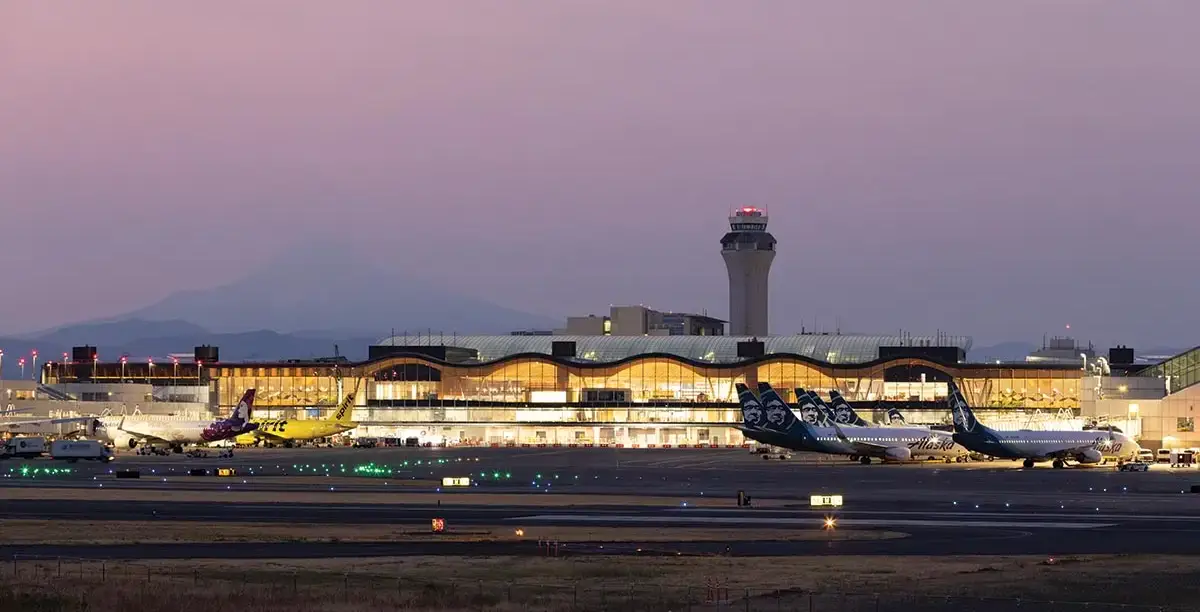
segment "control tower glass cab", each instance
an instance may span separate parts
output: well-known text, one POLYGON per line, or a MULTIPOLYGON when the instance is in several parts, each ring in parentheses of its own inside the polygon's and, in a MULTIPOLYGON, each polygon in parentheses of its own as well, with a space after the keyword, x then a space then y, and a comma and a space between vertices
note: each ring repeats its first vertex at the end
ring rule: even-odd
POLYGON ((723 257, 726 264, 729 277, 729 307, 730 336, 767 336, 769 332, 768 313, 770 267, 775 256, 776 239, 766 231, 768 218, 764 210, 754 207, 743 207, 735 210, 729 218, 730 230, 721 240, 723 257))

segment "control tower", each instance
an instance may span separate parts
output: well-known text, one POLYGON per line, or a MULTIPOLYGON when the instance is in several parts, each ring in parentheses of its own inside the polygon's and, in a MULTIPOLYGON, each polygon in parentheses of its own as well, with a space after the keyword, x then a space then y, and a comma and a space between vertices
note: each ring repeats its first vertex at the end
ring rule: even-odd
POLYGON ((731 231, 722 237, 722 255, 726 264, 729 277, 729 306, 730 336, 768 336, 768 299, 770 267, 775 256, 776 239, 766 231, 768 218, 764 211, 755 207, 743 207, 735 210, 729 218, 731 231))

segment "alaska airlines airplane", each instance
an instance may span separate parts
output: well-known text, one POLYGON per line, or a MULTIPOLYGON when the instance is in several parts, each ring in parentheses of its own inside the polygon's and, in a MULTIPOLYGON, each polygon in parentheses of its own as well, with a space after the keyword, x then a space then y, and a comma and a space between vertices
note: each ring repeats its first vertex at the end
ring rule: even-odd
MULTIPOLYGON (((764 429, 782 435, 782 440, 771 444, 801 451, 857 456, 862 464, 870 464, 873 458, 894 462, 922 459, 962 460, 967 454, 966 450, 955 443, 950 436, 922 428, 851 428, 844 430, 836 424, 832 427, 816 427, 799 418, 792 412, 768 383, 759 383, 759 395, 767 408, 764 429)), ((739 385, 739 397, 747 397, 740 392, 745 385, 739 385)))
POLYGON ((1108 430, 1102 433, 1097 431, 999 431, 991 429, 979 423, 956 384, 950 381, 948 400, 953 419, 954 429, 953 437, 956 442, 973 451, 999 458, 1024 459, 1023 466, 1031 469, 1037 461, 1053 461, 1053 468, 1064 468, 1068 459, 1083 464, 1094 464, 1104 462, 1106 457, 1135 458, 1140 447, 1135 441, 1122 433, 1108 430))
POLYGON ((95 426, 95 436, 110 442, 116 447, 133 449, 140 443, 150 444, 165 443, 178 453, 185 444, 200 444, 229 439, 254 430, 259 426, 250 421, 250 411, 255 395, 255 389, 248 389, 228 418, 208 421, 188 421, 154 420, 138 416, 105 417, 97 420, 95 426))

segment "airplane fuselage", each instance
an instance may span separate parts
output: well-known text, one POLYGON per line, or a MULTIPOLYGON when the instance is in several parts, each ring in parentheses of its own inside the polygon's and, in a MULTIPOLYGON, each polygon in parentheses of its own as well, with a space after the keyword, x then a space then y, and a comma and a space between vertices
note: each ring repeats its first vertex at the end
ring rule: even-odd
POLYGON ((1018 459, 1046 459, 1055 458, 1082 448, 1096 449, 1102 456, 1119 458, 1135 456, 1140 446, 1123 433, 1112 433, 1111 441, 1108 432, 1085 431, 999 431, 990 429, 965 433, 954 433, 954 439, 971 450, 999 458, 1018 459))

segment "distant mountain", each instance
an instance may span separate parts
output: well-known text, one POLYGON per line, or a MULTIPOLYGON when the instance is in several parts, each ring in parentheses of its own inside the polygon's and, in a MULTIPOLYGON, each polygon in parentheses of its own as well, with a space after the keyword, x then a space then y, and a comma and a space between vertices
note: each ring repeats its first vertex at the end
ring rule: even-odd
POLYGON ((272 330, 282 333, 304 331, 307 337, 329 334, 320 330, 351 330, 355 333, 383 337, 393 329, 413 333, 428 331, 465 334, 498 334, 520 329, 559 327, 560 322, 549 317, 522 312, 407 277, 398 270, 404 265, 382 265, 344 245, 323 244, 294 250, 270 262, 243 279, 216 288, 177 292, 154 304, 116 318, 169 322, 183 320, 222 333, 272 330))
POLYGON ((154 321, 136 318, 68 325, 20 336, 20 338, 50 345, 74 346, 80 344, 107 345, 121 344, 135 338, 150 337, 202 335, 212 333, 203 327, 181 320, 154 321))
POLYGON ((971 349, 968 355, 968 360, 972 362, 993 362, 997 360, 1006 362, 1017 361, 1024 361, 1026 356, 1040 347, 1032 343, 1022 342, 1005 342, 989 346, 975 347, 971 349))
POLYGON ((237 333, 213 333, 193 324, 181 321, 149 322, 142 320, 126 320, 103 323, 69 326, 46 332, 38 337, 0 338, 0 348, 4 353, 0 377, 12 379, 20 376, 19 359, 26 358, 25 378, 34 377, 32 351, 39 351, 39 364, 59 360, 75 346, 86 345, 96 346, 101 359, 109 362, 127 354, 133 360, 141 361, 151 357, 164 362, 171 353, 191 353, 196 346, 208 344, 219 347, 221 361, 273 361, 285 359, 301 359, 333 356, 335 343, 341 355, 353 360, 361 360, 367 358, 367 347, 378 340, 378 336, 356 336, 348 334, 342 336, 306 337, 263 330, 237 333))

